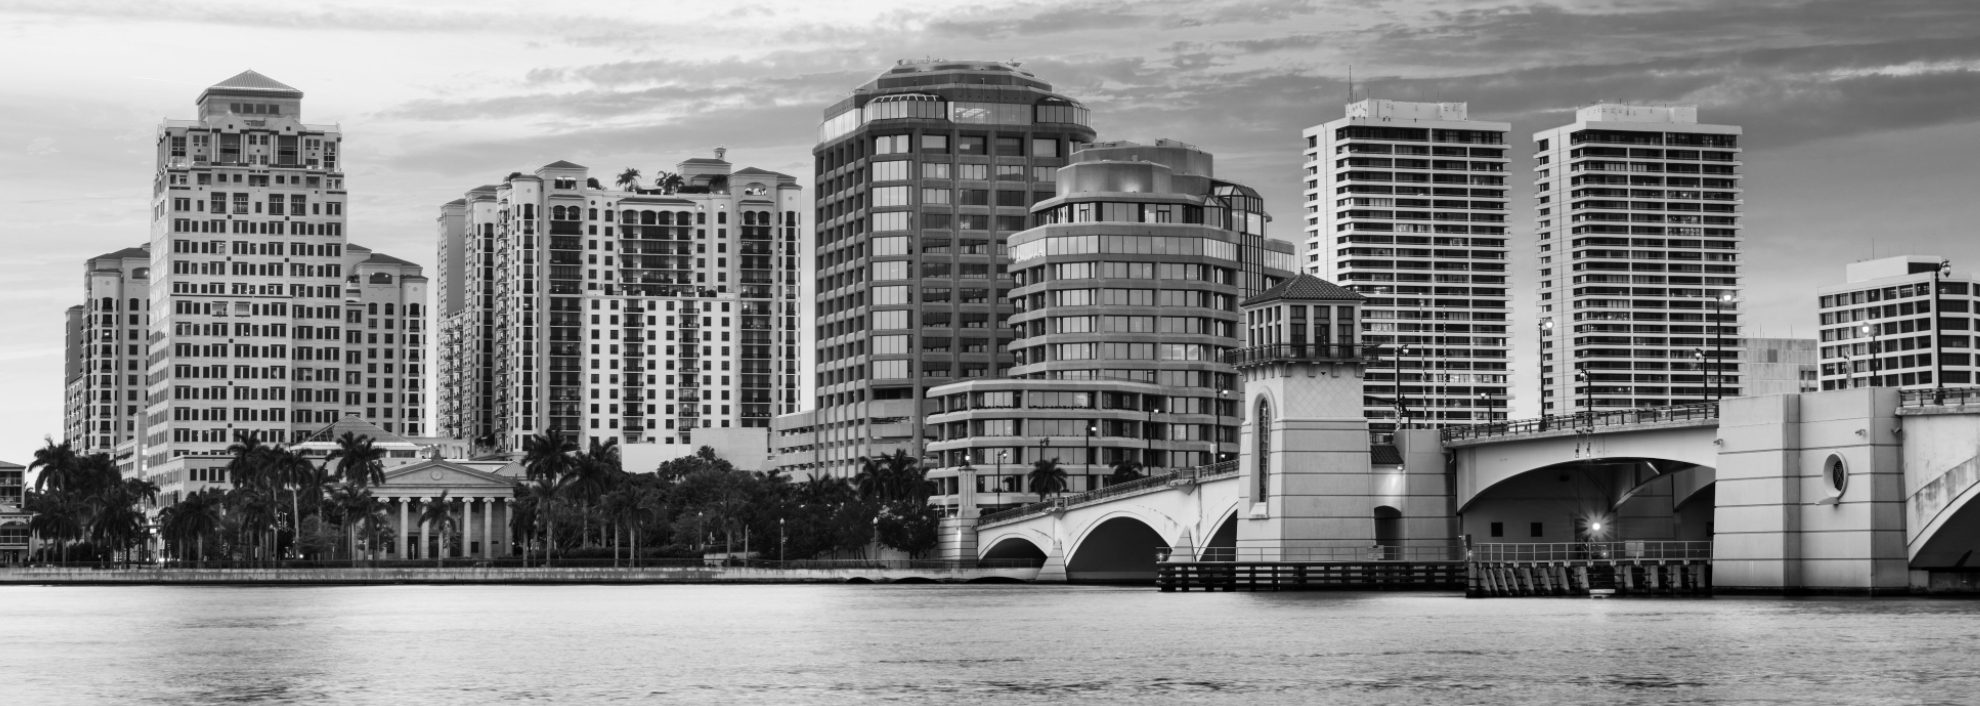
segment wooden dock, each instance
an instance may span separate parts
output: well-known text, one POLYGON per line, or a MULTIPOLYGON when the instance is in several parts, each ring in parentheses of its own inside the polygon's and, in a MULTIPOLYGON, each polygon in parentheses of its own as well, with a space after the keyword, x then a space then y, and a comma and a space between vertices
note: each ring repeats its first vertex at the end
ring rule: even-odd
POLYGON ((1463 590, 1467 588, 1466 565, 1463 561, 1416 561, 1370 560, 1366 561, 1243 561, 1165 562, 1157 564, 1157 585, 1161 591, 1290 591, 1345 590, 1394 591, 1409 590, 1463 590))

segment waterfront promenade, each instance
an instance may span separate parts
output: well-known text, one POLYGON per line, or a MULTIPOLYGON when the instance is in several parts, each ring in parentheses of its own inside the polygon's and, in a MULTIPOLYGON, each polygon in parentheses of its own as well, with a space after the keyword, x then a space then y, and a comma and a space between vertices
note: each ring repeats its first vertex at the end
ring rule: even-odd
POLYGON ((573 566, 531 567, 423 566, 272 568, 207 568, 138 566, 129 568, 61 567, 0 568, 0 585, 383 585, 406 584, 460 585, 471 584, 667 584, 737 583, 741 584, 1030 582, 1040 573, 1036 566, 966 566, 943 562, 863 562, 821 566, 783 565, 770 562, 748 566, 674 565, 646 567, 573 566))

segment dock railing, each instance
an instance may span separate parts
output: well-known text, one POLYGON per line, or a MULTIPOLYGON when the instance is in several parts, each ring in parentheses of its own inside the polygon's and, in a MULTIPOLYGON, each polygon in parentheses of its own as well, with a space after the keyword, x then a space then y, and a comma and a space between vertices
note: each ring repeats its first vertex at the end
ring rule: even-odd
POLYGON ((1158 560, 1177 562, 1353 562, 1380 561, 1460 561, 1465 558, 1463 546, 1457 543, 1431 544, 1335 546, 1270 546, 1210 547, 1202 549, 1197 559, 1170 552, 1167 556, 1158 551, 1158 560))
POLYGON ((1617 540, 1603 541, 1552 543, 1482 543, 1472 545, 1469 558, 1472 562, 1528 562, 1594 560, 1695 560, 1712 558, 1712 541, 1617 540))
POLYGON ((1905 389, 1900 391, 1900 408, 1908 408, 1912 409, 1945 406, 1980 405, 1980 387, 1962 387, 1905 389))

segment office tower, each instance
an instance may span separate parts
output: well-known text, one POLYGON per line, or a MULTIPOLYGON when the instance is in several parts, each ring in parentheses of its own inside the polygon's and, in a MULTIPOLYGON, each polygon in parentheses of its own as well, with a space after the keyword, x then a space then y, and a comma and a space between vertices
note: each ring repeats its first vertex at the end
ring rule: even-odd
POLYGON ((1820 390, 1873 386, 1912 388, 1970 386, 1980 379, 1980 368, 1975 359, 1975 312, 1980 312, 1980 279, 1971 274, 1954 274, 1947 259, 1935 256, 1902 256, 1852 263, 1845 267, 1845 283, 1819 289, 1820 390))
POLYGON ((718 148, 716 158, 691 158, 676 165, 679 183, 649 190, 621 182, 622 190, 606 189, 585 167, 564 160, 469 191, 463 199, 442 206, 439 219, 441 276, 440 423, 443 433, 474 441, 483 448, 519 451, 526 436, 554 430, 583 445, 591 440, 680 446, 689 452, 723 430, 745 430, 767 452, 771 417, 796 410, 799 370, 797 319, 801 193, 794 177, 755 168, 733 170, 718 148))
POLYGON ((1579 109, 1574 123, 1536 133, 1536 227, 1539 244, 1539 329, 1543 414, 1665 406, 1742 395, 1740 359, 1741 193, 1739 126, 1698 124, 1696 108, 1600 104, 1579 109))
MULTIPOLYGON (((292 443, 345 415, 357 414, 391 432, 418 436, 424 429, 425 277, 410 263, 348 243, 344 227, 345 188, 338 127, 301 122, 302 92, 249 70, 204 90, 197 99, 197 119, 164 121, 158 131, 149 264, 139 268, 128 250, 91 261, 89 316, 117 315, 120 327, 149 310, 147 395, 136 425, 132 472, 150 475, 169 492, 186 480, 177 459, 218 454, 245 432, 269 443, 292 443), (130 295, 139 280, 150 282, 143 308, 133 306, 130 295), (119 298, 96 294, 117 277, 127 281, 119 298)), ((115 354, 128 358, 128 342, 119 342, 115 354)), ((115 382, 129 383, 128 361, 115 382)), ((129 412, 126 398, 116 412, 129 412)), ((106 370, 83 371, 101 378, 106 370)))
MULTIPOLYGON (((1250 187, 1215 178, 1212 154, 1179 142, 1159 140, 1152 144, 1104 141, 1076 151, 1059 173, 1055 196, 1032 207, 1033 228, 1011 236, 1013 364, 1008 378, 958 381, 929 391, 938 412, 929 418, 938 468, 930 474, 940 492, 931 502, 952 506, 995 506, 1028 500, 1020 478, 1034 461, 1054 458, 1069 475, 1072 492, 1099 488, 1118 463, 1138 463, 1144 473, 1192 467, 1235 458, 1241 388, 1228 355, 1240 345, 1239 303, 1293 275, 1297 268, 1294 244, 1267 238, 1265 204, 1250 187)), ((1334 333, 1332 322, 1314 321, 1323 338, 1334 333)))
POLYGON ((1347 105, 1346 116, 1306 130, 1307 271, 1368 297, 1362 308, 1363 341, 1381 347, 1366 361, 1365 410, 1374 431, 1391 431, 1404 416, 1410 423, 1438 426, 1502 419, 1508 399, 1510 300, 1507 261, 1506 137, 1510 124, 1468 119, 1466 103, 1420 103, 1370 99, 1347 105))
POLYGON ((801 476, 813 472, 844 476, 854 473, 860 458, 904 451, 913 457, 923 453, 926 389, 955 380, 1002 376, 1010 366, 1005 240, 1027 227, 1029 205, 1050 196, 1053 176, 1077 144, 1093 140, 1086 109, 1012 63, 935 61, 898 63, 827 110, 814 151, 817 183, 816 399, 813 410, 779 421, 780 465, 801 476))
POLYGON ((81 454, 107 453, 127 457, 135 447, 145 404, 145 359, 148 351, 149 307, 148 276, 151 258, 148 245, 106 253, 85 261, 85 303, 68 309, 65 354, 65 439, 81 454))

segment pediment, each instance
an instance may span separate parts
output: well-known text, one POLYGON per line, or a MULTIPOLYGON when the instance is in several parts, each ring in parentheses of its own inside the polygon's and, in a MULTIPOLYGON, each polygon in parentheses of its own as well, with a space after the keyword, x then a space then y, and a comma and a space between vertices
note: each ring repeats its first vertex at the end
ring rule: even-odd
POLYGON ((485 495, 488 490, 509 491, 513 486, 513 480, 484 471, 444 460, 427 460, 388 470, 385 475, 385 481, 375 493, 388 496, 392 491, 412 491, 429 490, 436 494, 443 489, 455 490, 454 496, 461 496, 463 490, 485 495))

